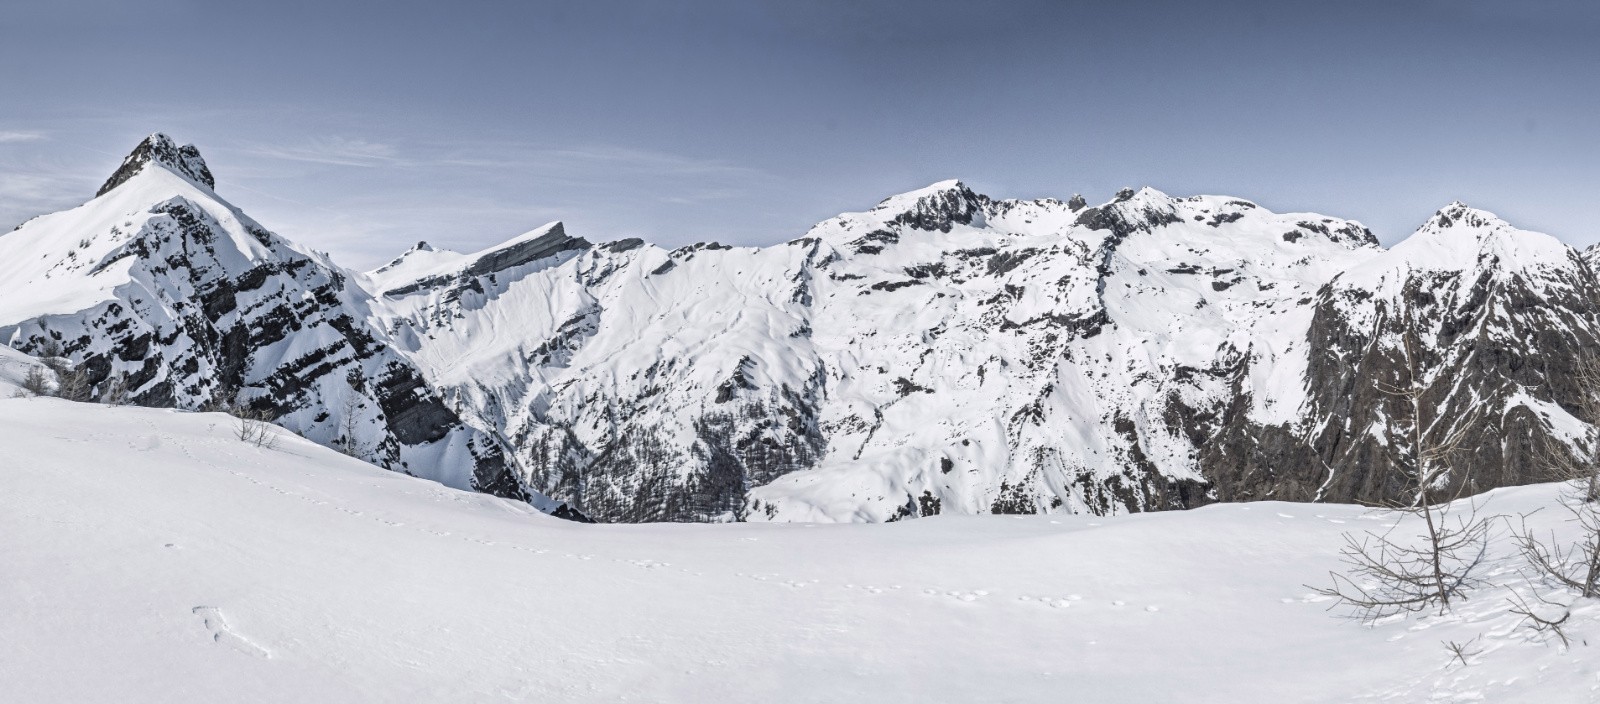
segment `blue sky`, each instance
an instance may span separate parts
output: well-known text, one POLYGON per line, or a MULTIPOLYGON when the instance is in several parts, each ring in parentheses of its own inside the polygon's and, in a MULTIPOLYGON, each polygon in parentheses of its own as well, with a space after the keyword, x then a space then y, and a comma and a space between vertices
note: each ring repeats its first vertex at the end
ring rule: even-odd
POLYGON ((1274 210, 1313 210, 1364 221, 1388 243, 1400 239, 1441 205, 1456 198, 1579 245, 1600 241, 1594 210, 1600 191, 1600 4, 1581 0, 1324 2, 609 2, 144 2, 7 0, 0 13, 0 227, 84 201, 142 135, 158 130, 199 146, 219 179, 218 191, 271 228, 362 268, 381 262, 420 239, 456 249, 477 249, 555 219, 594 241, 640 236, 668 247, 701 240, 763 245, 796 237, 814 222, 938 180, 956 177, 997 198, 1083 195, 1100 202, 1122 187, 1149 185, 1175 195, 1218 193, 1250 198, 1274 210))

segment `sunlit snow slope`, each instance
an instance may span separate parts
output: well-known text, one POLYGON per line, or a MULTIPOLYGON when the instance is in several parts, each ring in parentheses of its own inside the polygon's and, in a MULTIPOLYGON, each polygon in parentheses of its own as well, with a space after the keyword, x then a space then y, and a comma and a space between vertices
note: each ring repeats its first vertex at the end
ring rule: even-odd
MULTIPOLYGON (((1505 613, 1502 587, 1479 593, 1448 618, 1420 616, 1365 628, 1329 613, 1301 584, 1322 581, 1345 530, 1383 527, 1390 518, 1348 506, 1264 502, 1130 516, 941 517, 890 525, 586 526, 550 518, 525 505, 388 472, 287 435, 272 451, 239 442, 226 415, 4 398, 0 410, 0 699, 19 702, 250 702, 715 701, 1306 702, 1472 700, 1547 704, 1596 701, 1600 660, 1600 606, 1580 606, 1569 625, 1571 650, 1533 638, 1505 613), (1481 637, 1471 667, 1452 665, 1441 641, 1481 637)), ((1551 485, 1491 492, 1489 507, 1504 512, 1545 507, 1534 526, 1558 528, 1551 485)), ((1494 581, 1525 589, 1506 563, 1496 562, 1494 581)))

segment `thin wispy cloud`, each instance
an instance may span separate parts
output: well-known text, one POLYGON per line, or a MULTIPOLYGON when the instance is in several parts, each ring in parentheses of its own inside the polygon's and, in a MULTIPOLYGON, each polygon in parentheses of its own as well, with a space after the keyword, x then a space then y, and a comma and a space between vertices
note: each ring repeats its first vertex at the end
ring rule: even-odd
POLYGON ((640 175, 716 177, 768 179, 774 176, 765 171, 719 159, 703 158, 665 152, 602 144, 573 147, 554 147, 522 143, 496 144, 463 143, 429 145, 429 149, 446 155, 422 161, 422 165, 479 169, 507 170, 538 174, 581 175, 640 175))
POLYGON ((532 151, 531 157, 560 165, 579 166, 624 171, 637 174, 654 174, 688 176, 706 176, 767 178, 771 175, 761 170, 733 164, 722 160, 696 158, 662 152, 614 146, 597 146, 578 149, 550 149, 532 151))
POLYGON ((93 193, 95 182, 77 170, 58 168, 53 165, 33 164, 23 165, 0 163, 0 235, 14 226, 39 215, 76 206, 87 200, 93 193))
POLYGON ((402 166, 408 163, 399 157, 397 148, 389 144, 334 136, 315 138, 298 145, 256 145, 244 148, 243 152, 256 157, 296 162, 365 168, 402 166))
POLYGON ((7 143, 19 143, 39 141, 47 138, 44 133, 36 131, 0 130, 0 144, 7 143))
POLYGON ((708 202, 733 199, 746 195, 745 191, 729 188, 720 189, 701 189, 683 195, 665 196, 659 198, 660 202, 678 205, 690 205, 708 202))

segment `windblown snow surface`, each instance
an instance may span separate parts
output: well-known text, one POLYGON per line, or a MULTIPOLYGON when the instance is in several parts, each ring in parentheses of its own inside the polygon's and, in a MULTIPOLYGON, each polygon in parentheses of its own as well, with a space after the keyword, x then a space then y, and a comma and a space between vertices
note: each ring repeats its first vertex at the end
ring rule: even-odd
MULTIPOLYGON (((582 525, 547 517, 524 503, 461 491, 364 464, 284 432, 275 449, 239 442, 231 419, 222 415, 9 398, 0 401, 0 697, 11 702, 655 701, 684 702, 995 701, 1166 702, 1473 701, 1558 703, 1600 701, 1600 604, 1579 604, 1569 625, 1570 650, 1519 627, 1504 605, 1509 590, 1528 590, 1503 537, 1494 549, 1493 582, 1449 616, 1416 615, 1366 627, 1338 617, 1303 584, 1324 582, 1345 531, 1383 528, 1393 517, 1351 506, 1261 502, 1122 516, 939 516, 892 524, 582 525), (1479 638, 1471 664, 1453 663, 1442 642, 1479 638)), ((1496 490, 1481 498, 1493 512, 1537 512, 1533 526, 1564 531, 1555 485, 1496 490)))

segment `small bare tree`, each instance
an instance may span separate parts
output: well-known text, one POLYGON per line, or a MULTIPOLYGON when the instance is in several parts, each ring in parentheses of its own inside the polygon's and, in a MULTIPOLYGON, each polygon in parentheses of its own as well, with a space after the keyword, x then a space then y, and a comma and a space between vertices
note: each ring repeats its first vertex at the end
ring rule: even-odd
POLYGON ((44 349, 48 356, 40 357, 40 362, 54 372, 56 383, 47 395, 73 401, 84 402, 93 400, 93 388, 89 381, 88 371, 81 365, 76 365, 68 358, 61 355, 60 346, 51 342, 44 349))
POLYGON ((338 434, 334 439, 332 447, 343 454, 364 460, 369 453, 367 446, 358 440, 358 433, 361 425, 359 412, 363 407, 360 396, 352 390, 345 395, 341 405, 341 413, 338 429, 338 434))
POLYGON ((1437 607, 1441 614, 1449 610, 1452 600, 1464 598, 1467 591, 1482 585, 1477 573, 1486 557, 1493 517, 1479 516, 1477 503, 1469 502, 1464 514, 1456 503, 1471 482, 1451 475, 1451 458, 1463 445, 1480 420, 1476 410, 1451 420, 1433 409, 1431 418, 1423 398, 1428 388, 1421 373, 1414 338, 1416 326, 1408 299, 1403 292, 1402 350, 1407 378, 1404 385, 1376 382, 1377 390, 1405 401, 1412 418, 1402 457, 1409 501, 1384 503, 1379 506, 1420 521, 1424 531, 1412 541, 1394 536, 1403 521, 1383 533, 1346 534, 1341 556, 1346 573, 1330 572, 1331 585, 1314 591, 1336 599, 1335 605, 1351 606, 1361 619, 1368 622, 1397 613, 1412 612, 1437 607), (1452 495, 1440 496, 1438 492, 1453 482, 1458 489, 1452 495))
MULTIPOLYGON (((1553 530, 1546 539, 1529 529, 1524 515, 1521 529, 1513 532, 1514 539, 1536 576, 1559 587, 1577 592, 1582 598, 1600 598, 1600 430, 1591 424, 1582 437, 1566 442, 1548 435, 1536 455, 1553 478, 1567 483, 1559 499, 1560 505, 1569 515, 1568 521, 1576 526, 1576 537, 1566 541, 1559 540, 1553 530)), ((1578 357, 1571 379, 1578 387, 1576 409, 1582 420, 1589 423, 1600 423, 1600 359, 1590 352, 1578 357)))
POLYGON ((55 389, 55 382, 53 373, 46 366, 31 366, 24 377, 19 396, 53 396, 55 389))
POLYGON ((1525 515, 1520 529, 1512 531, 1514 540, 1536 576, 1563 588, 1575 591, 1583 598, 1600 598, 1600 501, 1585 499, 1587 478, 1574 481, 1572 490, 1561 497, 1561 505, 1570 515, 1569 521, 1576 524, 1577 537, 1565 542, 1559 540, 1553 529, 1547 538, 1541 537, 1527 527, 1525 515))
POLYGON ((1564 628, 1571 615, 1570 609, 1568 605, 1552 601, 1535 592, 1534 596, 1539 605, 1531 604, 1521 596, 1513 592, 1507 600, 1511 606, 1510 610, 1512 614, 1523 617, 1523 623, 1539 634, 1551 633, 1561 640, 1563 646, 1570 646, 1570 639, 1564 628))
POLYGON ((1443 641, 1444 646, 1451 653, 1452 661, 1458 661, 1464 666, 1470 665, 1470 659, 1482 654, 1484 649, 1476 647, 1482 636, 1480 635, 1465 642, 1443 641))
POLYGON ((79 402, 91 402, 94 398, 93 387, 88 378, 88 371, 80 366, 70 366, 57 371, 58 379, 57 396, 63 399, 79 402))
POLYGON ((278 428, 272 421, 271 412, 237 399, 231 402, 225 401, 214 401, 201 408, 207 412, 220 412, 232 416, 236 421, 235 432, 237 439, 256 447, 269 450, 275 448, 279 438, 278 428))
POLYGON ((127 404, 130 392, 126 374, 122 372, 113 372, 100 384, 99 402, 106 405, 122 405, 127 404))
POLYGON ((275 425, 261 416, 242 415, 237 417, 239 424, 237 430, 237 435, 240 440, 259 448, 271 450, 275 448, 279 437, 275 425))

